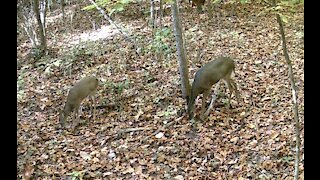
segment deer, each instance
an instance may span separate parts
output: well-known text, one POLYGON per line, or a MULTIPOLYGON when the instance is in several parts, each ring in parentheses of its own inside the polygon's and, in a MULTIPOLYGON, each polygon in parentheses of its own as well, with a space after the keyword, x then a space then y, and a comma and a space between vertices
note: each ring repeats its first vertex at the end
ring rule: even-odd
POLYGON ((232 93, 234 91, 238 103, 240 102, 240 98, 236 83, 234 81, 231 77, 232 72, 234 72, 235 67, 234 60, 229 57, 219 57, 214 60, 207 63, 201 68, 196 72, 194 80, 192 86, 190 98, 188 98, 188 110, 189 120, 193 119, 194 113, 194 107, 195 101, 198 95, 203 94, 201 111, 200 115, 200 119, 204 120, 208 115, 209 111, 212 107, 212 105, 215 95, 212 96, 210 104, 206 112, 205 111, 205 105, 206 99, 209 95, 212 86, 222 80, 224 81, 226 85, 230 92, 229 98, 229 103, 228 105, 230 109, 230 101, 232 93))
MULTIPOLYGON (((80 118, 78 115, 79 115, 79 109, 80 105, 85 98, 89 96, 90 96, 93 104, 93 118, 94 120, 96 115, 95 112, 95 100, 94 95, 96 92, 99 83, 97 78, 93 76, 88 76, 83 78, 78 82, 69 90, 66 102, 64 108, 60 112, 59 121, 62 127, 65 128, 66 123, 67 119, 70 114, 71 113, 75 111, 76 117, 76 118, 73 122, 73 131, 78 126, 80 118)), ((92 109, 91 107, 90 105, 90 109, 92 109)))

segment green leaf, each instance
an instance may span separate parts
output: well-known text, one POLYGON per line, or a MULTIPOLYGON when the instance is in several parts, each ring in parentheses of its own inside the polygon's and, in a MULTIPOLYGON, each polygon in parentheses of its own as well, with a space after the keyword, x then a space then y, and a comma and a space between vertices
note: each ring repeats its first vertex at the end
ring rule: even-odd
POLYGON ((243 4, 248 3, 248 0, 240 0, 240 3, 243 4))
POLYGON ((167 4, 173 4, 173 0, 164 0, 164 3, 167 4))
POLYGON ((278 10, 283 10, 283 6, 278 6, 280 5, 277 6, 273 9, 278 10))
POLYGON ((171 31, 171 29, 167 28, 163 28, 162 33, 163 31, 163 36, 168 36, 171 31))
POLYGON ((121 3, 124 4, 128 4, 132 1, 130 0, 121 0, 121 3))
POLYGON ((283 15, 284 14, 279 13, 281 19, 284 23, 288 23, 288 19, 287 16, 283 15))
POLYGON ((113 9, 112 9, 109 13, 108 15, 110 16, 117 10, 113 9))
POLYGON ((115 11, 119 12, 124 10, 124 5, 120 3, 117 4, 112 8, 116 10, 115 11))
POLYGON ((286 156, 282 158, 283 161, 287 163, 289 163, 289 162, 294 160, 295 159, 291 156, 286 156))
POLYGON ((303 38, 304 36, 304 32, 302 31, 298 31, 300 32, 296 32, 296 36, 299 38, 303 38))
POLYGON ((213 4, 220 3, 222 1, 220 0, 213 0, 212 2, 213 4))
POLYGON ((91 5, 87 6, 81 9, 84 10, 91 10, 95 8, 95 6, 94 5, 91 5))

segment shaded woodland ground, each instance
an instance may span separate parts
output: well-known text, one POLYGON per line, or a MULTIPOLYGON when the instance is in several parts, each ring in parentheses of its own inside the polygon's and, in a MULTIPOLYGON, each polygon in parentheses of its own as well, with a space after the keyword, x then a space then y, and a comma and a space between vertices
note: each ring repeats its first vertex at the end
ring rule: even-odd
MULTIPOLYGON (((18 76, 17 149, 17 180, 21 178, 26 171, 31 172, 34 179, 67 179, 71 176, 86 179, 239 179, 292 179, 294 167, 294 149, 295 145, 293 116, 291 101, 291 92, 286 63, 283 56, 278 25, 274 15, 256 16, 263 9, 262 5, 253 3, 237 7, 237 16, 229 16, 230 8, 222 6, 220 10, 222 15, 210 20, 206 13, 199 15, 186 2, 182 3, 180 12, 184 34, 186 52, 189 63, 189 77, 193 78, 195 73, 202 65, 218 56, 230 56, 236 59, 235 79, 243 102, 237 104, 234 97, 232 101, 233 109, 226 108, 225 103, 227 97, 224 92, 229 93, 223 84, 216 105, 211 112, 207 121, 198 121, 196 134, 191 132, 191 124, 185 111, 186 102, 182 97, 173 30, 162 41, 167 45, 165 53, 161 60, 155 58, 156 49, 149 44, 153 40, 152 30, 147 23, 148 14, 141 13, 150 6, 144 1, 141 6, 131 4, 126 11, 116 14, 114 20, 136 38, 141 51, 140 56, 136 55, 130 42, 126 41, 122 35, 102 18, 97 11, 76 11, 72 26, 68 18, 63 26, 59 9, 48 15, 48 39, 49 55, 37 61, 27 58, 30 47, 23 36, 18 36, 18 63, 17 72, 18 76), (93 121, 89 110, 90 102, 87 98, 83 103, 83 113, 78 134, 74 135, 59 128, 59 111, 65 103, 68 90, 81 77, 91 74, 95 75, 101 80, 96 96, 98 105, 97 118, 93 121), (176 122, 162 130, 163 136, 155 136, 151 134, 172 120, 176 122), (103 26, 93 31, 92 20, 103 26), (136 131, 124 132, 125 128, 142 128, 136 131), (92 127, 88 127, 88 121, 92 121, 92 127)), ((304 159, 304 33, 303 6, 294 14, 290 22, 285 27, 288 47, 298 90, 302 143, 302 163, 304 159)), ((172 30, 172 19, 169 6, 164 13, 163 24, 172 30)), ((303 179, 304 165, 300 163, 301 180, 303 179)), ((197 113, 199 113, 201 100, 196 101, 197 113)), ((73 7, 66 7, 66 14, 70 13, 73 7)))

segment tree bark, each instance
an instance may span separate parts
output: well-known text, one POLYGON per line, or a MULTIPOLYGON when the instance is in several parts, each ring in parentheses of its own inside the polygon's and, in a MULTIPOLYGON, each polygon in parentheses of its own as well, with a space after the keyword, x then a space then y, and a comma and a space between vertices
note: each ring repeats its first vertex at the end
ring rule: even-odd
POLYGON ((52 9, 55 10, 57 6, 57 4, 56 0, 52 0, 52 9))
POLYGON ((163 0, 160 0, 159 15, 159 23, 160 31, 162 29, 162 25, 163 11, 163 0))
POLYGON ((39 6, 39 0, 34 0, 34 10, 37 21, 38 26, 39 30, 40 44, 41 51, 42 53, 46 51, 47 46, 46 44, 45 31, 44 26, 41 21, 39 6))
POLYGON ((155 24, 155 5, 154 0, 150 0, 150 25, 152 28, 154 32, 155 24))
POLYGON ((60 1, 61 5, 61 9, 62 13, 63 23, 65 23, 65 13, 64 9, 65 5, 65 1, 63 0, 60 1))
POLYGON ((47 0, 41 0, 40 9, 40 14, 42 26, 44 35, 45 38, 46 36, 46 21, 47 5, 47 0))
POLYGON ((174 33, 175 35, 177 52, 179 65, 179 71, 181 79, 182 91, 182 96, 187 100, 187 104, 190 96, 191 88, 191 86, 189 82, 188 73, 188 61, 186 60, 183 43, 181 26, 177 4, 176 0, 173 0, 173 2, 171 5, 172 15, 173 19, 174 33))

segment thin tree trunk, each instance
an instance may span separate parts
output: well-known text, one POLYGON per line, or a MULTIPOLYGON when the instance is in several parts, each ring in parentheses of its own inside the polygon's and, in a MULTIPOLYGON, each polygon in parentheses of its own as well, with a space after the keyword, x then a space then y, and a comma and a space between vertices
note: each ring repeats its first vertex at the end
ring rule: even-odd
POLYGON ((51 12, 52 2, 51 0, 45 0, 46 2, 47 8, 49 12, 51 12))
POLYGON ((154 32, 155 24, 155 5, 154 0, 150 0, 150 25, 152 28, 154 32))
POLYGON ((181 22, 179 16, 179 14, 176 0, 173 0, 173 2, 171 5, 171 7, 173 19, 174 32, 176 40, 176 45, 178 58, 179 64, 179 71, 181 79, 182 91, 182 96, 187 100, 187 104, 190 96, 191 88, 191 86, 189 82, 188 73, 188 61, 186 60, 183 43, 182 37, 181 22))
POLYGON ((65 1, 63 0, 61 0, 60 3, 61 3, 61 7, 62 15, 63 23, 65 23, 65 13, 64 9, 65 5, 65 1))
MULTIPOLYGON (((294 180, 298 180, 299 176, 299 172, 300 152, 300 142, 301 144, 300 137, 300 127, 298 109, 298 105, 297 98, 298 100, 297 93, 297 88, 295 84, 295 81, 292 68, 292 64, 288 54, 288 49, 287 51, 286 43, 285 34, 282 21, 279 14, 276 14, 277 21, 279 25, 279 28, 282 40, 283 51, 287 64, 289 75, 290 82, 292 91, 292 95, 293 101, 292 100, 293 105, 293 109, 295 122, 296 145, 295 163, 294 168, 295 166, 294 175, 294 180)), ((276 0, 273 0, 273 6, 276 7, 276 0)))
POLYGON ((212 1, 210 0, 208 3, 208 15, 211 21, 212 18, 213 20, 213 12, 211 11, 214 11, 212 3, 212 1))
POLYGON ((235 1, 230 2, 233 4, 231 4, 232 8, 231 12, 232 10, 231 15, 232 16, 236 16, 236 13, 237 1, 233 0, 235 1))
POLYGON ((40 14, 42 26, 44 34, 45 38, 46 36, 46 17, 47 7, 47 3, 46 1, 48 0, 42 0, 41 3, 40 10, 40 14))
POLYGON ((39 8, 39 0, 34 0, 34 10, 36 17, 39 30, 40 40, 40 46, 42 53, 46 51, 46 41, 45 34, 41 20, 39 8))
MULTIPOLYGON (((155 23, 157 24, 157 27, 158 31, 162 32, 162 26, 163 10, 163 2, 164 1, 160 0, 159 5, 159 13, 160 14, 156 13, 157 17, 154 19, 159 19, 159 23, 155 23)), ((158 53, 157 54, 157 60, 160 61, 162 60, 164 55, 163 50, 164 49, 160 48, 158 53)), ((157 20, 156 22, 158 22, 157 20)))
POLYGON ((160 5, 159 12, 160 10, 159 14, 160 12, 159 19, 159 23, 160 31, 162 29, 162 25, 163 11, 163 0, 160 0, 160 5))
POLYGON ((55 10, 57 6, 56 0, 52 0, 52 9, 55 10))

